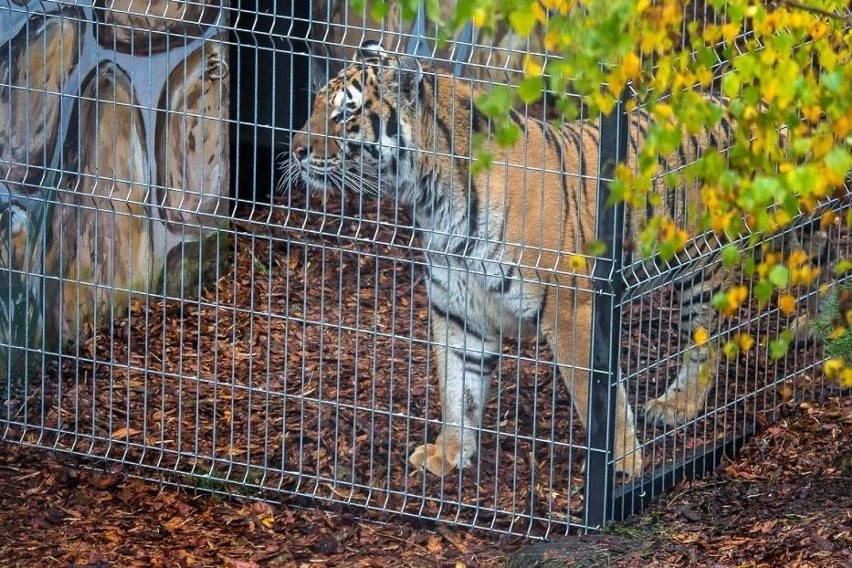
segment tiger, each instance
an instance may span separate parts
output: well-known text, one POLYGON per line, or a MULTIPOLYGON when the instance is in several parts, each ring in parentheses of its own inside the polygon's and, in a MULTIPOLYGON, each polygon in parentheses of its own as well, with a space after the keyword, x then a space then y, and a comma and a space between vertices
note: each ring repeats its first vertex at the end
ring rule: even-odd
MULTIPOLYGON (((478 433, 504 338, 543 337, 549 345, 583 428, 588 428, 593 300, 592 264, 571 261, 595 235, 598 201, 600 127, 596 121, 581 119, 558 127, 511 109, 511 117, 522 133, 514 148, 495 150, 490 168, 473 169, 474 135, 491 135, 491 124, 473 102, 480 92, 468 82, 407 56, 386 51, 378 42, 367 41, 358 49, 351 63, 315 93, 312 113, 303 127, 294 132, 283 166, 286 176, 313 192, 352 190, 389 199, 409 212, 425 256, 425 279, 430 307, 430 330, 441 396, 441 431, 434 442, 417 445, 408 457, 411 465, 441 476, 472 464, 478 450, 478 433)), ((709 298, 725 284, 722 271, 708 265, 686 273, 673 286, 682 309, 681 338, 691 344, 682 357, 677 375, 663 395, 645 402, 645 420, 675 426, 699 416, 715 380, 718 350, 692 340, 698 328, 713 330, 719 317, 709 298)), ((643 475, 644 461, 634 413, 620 379, 615 402, 614 470, 637 479, 643 475)), ((711 134, 691 138, 671 159, 661 161, 661 174, 694 160, 703 145, 724 145, 724 136, 711 134)), ((633 167, 652 117, 646 111, 630 111, 627 167, 633 167)), ((628 234, 638 232, 639 220, 633 218, 628 234)), ((661 207, 685 208, 673 201, 661 207)), ((718 128, 731 130, 724 120, 718 128)))

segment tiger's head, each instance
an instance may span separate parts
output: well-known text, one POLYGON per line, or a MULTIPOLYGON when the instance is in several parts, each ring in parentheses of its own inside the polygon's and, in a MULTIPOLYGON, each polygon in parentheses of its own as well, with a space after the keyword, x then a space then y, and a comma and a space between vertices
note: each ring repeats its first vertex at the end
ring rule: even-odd
POLYGON ((391 55, 377 43, 371 41, 363 44, 357 52, 355 61, 332 79, 316 93, 311 115, 305 125, 293 136, 291 150, 284 164, 284 181, 299 181, 310 190, 322 193, 331 188, 352 190, 373 195, 402 191, 412 183, 415 164, 412 137, 416 135, 418 99, 423 79, 423 69, 415 57, 391 55))

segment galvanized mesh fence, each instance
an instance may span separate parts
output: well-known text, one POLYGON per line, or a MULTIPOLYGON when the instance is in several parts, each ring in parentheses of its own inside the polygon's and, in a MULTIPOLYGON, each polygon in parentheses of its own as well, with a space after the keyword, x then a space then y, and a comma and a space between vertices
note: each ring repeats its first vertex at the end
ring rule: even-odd
MULTIPOLYGON (((630 212, 602 206, 614 163, 626 160, 633 124, 625 112, 579 124, 559 141, 577 168, 539 158, 546 139, 529 140, 482 179, 470 173, 471 129, 487 130, 471 106, 472 94, 517 77, 526 50, 541 49, 499 31, 492 43, 466 28, 458 42, 436 52, 424 18, 409 24, 393 13, 382 25, 351 11, 344 2, 195 4, 179 9, 149 2, 103 3, 57 8, 21 0, 1 13, 7 34, 0 52, 0 148, 3 192, 0 255, 4 405, 0 417, 4 440, 71 452, 126 473, 189 486, 297 504, 334 503, 354 506, 370 518, 387 521, 398 515, 537 537, 592 528, 630 513, 684 476, 709 469, 756 428, 777 417, 793 401, 822 394, 821 348, 803 337, 783 358, 769 358, 770 342, 819 301, 819 285, 803 290, 797 314, 745 306, 710 332, 713 345, 753 338, 755 345, 731 358, 719 357, 715 378, 692 415, 665 424, 645 418, 645 409, 659 396, 665 409, 679 407, 665 395, 695 350, 686 334, 705 313, 682 298, 707 295, 721 262, 710 245, 672 264, 641 262, 631 253, 630 212), (372 122, 351 82, 338 100, 314 99, 315 90, 348 65, 364 39, 382 39, 388 59, 374 67, 378 76, 415 77, 422 99, 395 121, 386 114, 372 122), (446 417, 461 413, 468 421, 458 443, 473 443, 469 466, 437 474, 410 459, 423 444, 453 466, 446 417), (429 162, 443 172, 423 184, 432 191, 449 175, 448 196, 408 195, 381 176, 406 174, 406 164, 429 162), (578 244, 593 233, 609 244, 607 256, 591 257, 578 244), (375 138, 351 148, 339 129, 356 126, 375 138), (540 235, 555 223, 573 227, 553 242, 540 235), (425 64, 433 59, 446 66, 437 79, 425 64), (636 457, 638 476, 616 472, 636 457), (439 376, 455 380, 442 395, 439 376), (559 249, 560 238, 577 246, 559 249)), ((831 225, 823 232, 810 216, 772 241, 776 249, 804 248, 832 280, 830 257, 852 257, 848 230, 831 225)), ((522 121, 555 116, 546 104, 517 110, 522 121)), ((375 95, 407 104, 399 80, 375 95)), ((849 198, 832 205, 843 213, 851 207, 849 198)))

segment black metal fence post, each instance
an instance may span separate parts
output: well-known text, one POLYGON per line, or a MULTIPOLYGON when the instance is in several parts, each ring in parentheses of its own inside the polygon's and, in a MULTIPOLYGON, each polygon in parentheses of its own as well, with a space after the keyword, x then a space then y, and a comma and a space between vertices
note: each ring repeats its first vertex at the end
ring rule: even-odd
POLYGON ((622 264, 624 220, 624 203, 609 205, 610 183, 615 177, 616 164, 626 159, 628 137, 627 118, 623 103, 620 99, 611 114, 601 117, 601 130, 599 154, 599 183, 597 193, 598 206, 596 233, 597 239, 607 245, 606 253, 595 260, 593 278, 595 290, 594 301, 593 332, 591 352, 590 400, 588 438, 589 449, 587 461, 585 499, 585 526, 594 529, 602 528, 613 516, 612 501, 614 486, 614 449, 616 414, 619 410, 615 404, 619 374, 621 318, 620 297, 623 286, 621 270, 622 264))

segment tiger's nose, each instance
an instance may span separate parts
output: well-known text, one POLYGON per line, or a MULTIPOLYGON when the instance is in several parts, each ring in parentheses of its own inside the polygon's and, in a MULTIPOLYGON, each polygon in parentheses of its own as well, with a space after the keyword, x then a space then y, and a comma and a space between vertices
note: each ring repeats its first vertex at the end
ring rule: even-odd
POLYGON ((292 153, 295 158, 300 161, 306 159, 308 155, 309 151, 308 147, 301 145, 297 145, 292 148, 292 153))

